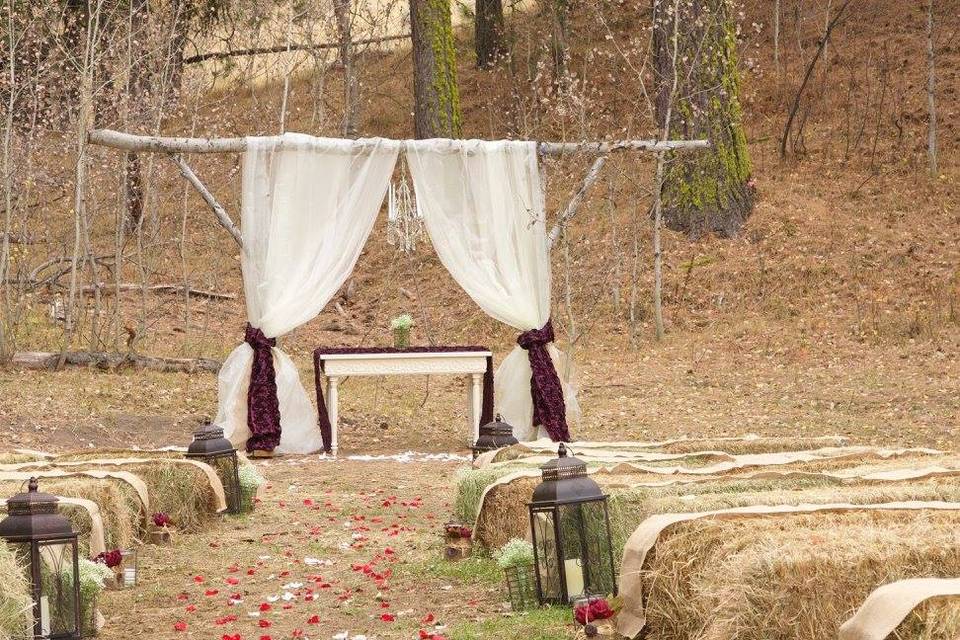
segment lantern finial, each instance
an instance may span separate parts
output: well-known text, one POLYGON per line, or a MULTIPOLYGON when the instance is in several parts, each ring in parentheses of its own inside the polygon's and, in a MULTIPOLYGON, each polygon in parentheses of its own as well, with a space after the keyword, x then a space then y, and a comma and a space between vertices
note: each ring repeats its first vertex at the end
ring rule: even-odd
POLYGON ((562 441, 558 448, 558 457, 561 458, 566 458, 567 456, 567 450, 565 445, 562 441))
POLYGON ((28 482, 28 492, 32 493, 36 493, 38 490, 38 479, 35 477, 31 477, 28 482))

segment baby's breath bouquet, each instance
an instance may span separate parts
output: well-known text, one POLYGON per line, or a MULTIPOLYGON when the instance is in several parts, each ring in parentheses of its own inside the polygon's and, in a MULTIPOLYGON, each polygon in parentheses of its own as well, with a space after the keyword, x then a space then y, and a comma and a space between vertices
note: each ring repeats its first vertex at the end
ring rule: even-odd
POLYGON ((531 543, 523 539, 515 538, 510 540, 493 554, 497 563, 504 571, 506 582, 506 594, 514 611, 520 611, 528 609, 536 605, 537 596, 535 587, 533 566, 534 562, 534 550, 531 543))
POLYGON ((494 552, 494 558, 499 566, 505 569, 511 567, 532 565, 534 561, 534 553, 532 544, 525 540, 517 538, 513 538, 506 543, 499 549, 494 552))
POLYGON ((241 494, 241 511, 246 512, 254 510, 255 499, 259 489, 266 481, 257 468, 253 464, 247 463, 241 465, 238 472, 241 494))
POLYGON ((394 346, 398 349, 403 349, 410 346, 410 331, 413 325, 413 317, 409 314, 405 313, 392 318, 390 325, 394 335, 394 346))

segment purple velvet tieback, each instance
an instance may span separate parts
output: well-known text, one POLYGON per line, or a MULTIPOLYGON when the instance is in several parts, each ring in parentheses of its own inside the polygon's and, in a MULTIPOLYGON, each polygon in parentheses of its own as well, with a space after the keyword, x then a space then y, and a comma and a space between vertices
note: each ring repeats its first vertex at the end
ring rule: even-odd
MULTIPOLYGON (((319 348, 314 351, 315 380, 318 414, 318 422, 326 453, 331 451, 331 426, 323 393, 321 380, 323 372, 323 363, 321 356, 327 354, 378 354, 401 353, 436 353, 489 351, 489 349, 479 346, 439 346, 435 347, 423 346, 400 349, 389 347, 356 347, 319 348)), ((492 356, 487 356, 483 383, 480 425, 493 422, 494 400, 494 384, 493 361, 492 356)))
POLYGON ((279 445, 281 432, 279 403, 272 349, 277 341, 273 338, 267 338, 259 328, 252 327, 248 322, 245 333, 245 342, 250 345, 254 352, 250 381, 247 397, 247 423, 251 434, 246 443, 246 452, 261 451, 272 451, 279 445))
POLYGON ((517 344, 527 351, 532 372, 531 383, 531 394, 533 402, 533 426, 542 425, 553 441, 567 442, 571 440, 565 416, 565 404, 562 386, 554 364, 546 346, 554 340, 554 333, 551 320, 548 319, 543 328, 526 331, 517 338, 517 344))

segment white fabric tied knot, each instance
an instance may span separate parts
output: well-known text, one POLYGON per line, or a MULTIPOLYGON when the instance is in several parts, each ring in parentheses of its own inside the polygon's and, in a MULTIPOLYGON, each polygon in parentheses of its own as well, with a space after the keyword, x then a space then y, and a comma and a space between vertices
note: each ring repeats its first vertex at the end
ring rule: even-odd
MULTIPOLYGON (((456 281, 486 313, 522 332, 541 329, 550 318, 551 271, 544 198, 535 141, 434 140, 405 142, 408 164, 413 178, 418 209, 440 259, 456 281)), ((531 391, 532 372, 527 352, 517 345, 503 361, 495 374, 495 394, 497 410, 513 427, 518 440, 532 440, 546 433, 533 427, 534 412, 531 391)), ((577 420, 579 412, 571 366, 552 343, 546 346, 561 380, 568 420, 577 420)))
MULTIPOLYGON (((354 140, 319 138, 302 134, 286 134, 275 137, 248 137, 243 166, 242 232, 244 244, 241 263, 249 324, 260 329, 267 338, 277 338, 317 316, 350 275, 373 225, 385 195, 401 146, 399 142, 377 138, 354 140)), ((273 348, 282 431, 278 453, 311 453, 322 449, 316 411, 300 381, 296 366, 278 347, 273 348)), ((234 446, 243 447, 251 434, 247 426, 247 393, 254 350, 245 342, 232 351, 218 374, 219 404, 217 420, 234 446)))

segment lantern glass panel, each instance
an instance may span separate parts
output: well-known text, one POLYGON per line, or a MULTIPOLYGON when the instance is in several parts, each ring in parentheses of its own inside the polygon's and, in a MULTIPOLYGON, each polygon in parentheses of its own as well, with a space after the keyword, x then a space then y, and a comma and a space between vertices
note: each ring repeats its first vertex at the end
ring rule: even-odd
POLYGON ((531 512, 531 523, 535 553, 537 578, 541 602, 548 602, 559 603, 564 601, 564 596, 557 542, 555 521, 555 512, 552 508, 548 510, 535 510, 531 512))
MULTIPOLYGON (((39 629, 42 636, 53 640, 79 638, 79 612, 77 608, 79 597, 77 591, 78 554, 76 539, 67 541, 62 540, 46 540, 35 542, 40 571, 39 592, 34 594, 39 604, 34 610, 34 616, 39 615, 39 629)), ((34 629, 36 629, 36 619, 34 619, 34 629)))
POLYGON ((585 595, 604 595, 614 593, 616 589, 613 567, 611 543, 608 522, 606 501, 601 500, 569 504, 564 504, 557 507, 560 526, 561 552, 563 569, 566 582, 568 600, 585 595))

